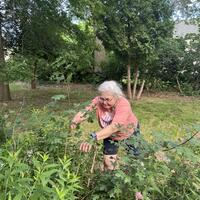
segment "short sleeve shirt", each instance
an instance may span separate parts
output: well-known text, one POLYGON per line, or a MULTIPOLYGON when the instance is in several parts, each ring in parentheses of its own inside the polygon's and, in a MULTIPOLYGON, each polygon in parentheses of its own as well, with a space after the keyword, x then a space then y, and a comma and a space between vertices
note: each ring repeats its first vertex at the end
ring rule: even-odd
MULTIPOLYGON (((117 101, 113 110, 109 112, 102 107, 101 104, 98 99, 99 99, 99 97, 95 97, 92 101, 92 106, 95 107, 96 111, 97 118, 100 126, 103 128, 111 124, 113 124, 119 128, 119 131, 113 134, 111 137, 114 140, 122 140, 127 138, 131 135, 132 135, 137 126, 138 122, 138 121, 135 115, 132 110, 131 106, 128 100, 124 97, 120 97, 117 101)), ((88 109, 90 109, 89 106, 88 109)))

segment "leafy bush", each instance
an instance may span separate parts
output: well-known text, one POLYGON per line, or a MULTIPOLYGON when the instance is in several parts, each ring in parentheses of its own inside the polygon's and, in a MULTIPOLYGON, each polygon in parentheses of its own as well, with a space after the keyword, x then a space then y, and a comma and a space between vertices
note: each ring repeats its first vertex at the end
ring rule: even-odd
MULTIPOLYGON (((162 134, 156 133, 151 143, 144 140, 142 136, 138 137, 133 137, 130 142, 135 145, 139 145, 140 155, 136 157, 130 154, 126 154, 124 150, 124 144, 120 142, 120 170, 102 172, 99 168, 102 156, 101 150, 102 144, 94 144, 94 151, 87 154, 81 153, 78 148, 81 140, 84 140, 86 136, 81 128, 71 132, 69 128, 69 117, 76 111, 70 110, 58 114, 50 112, 47 106, 43 109, 33 109, 31 115, 26 121, 26 123, 19 123, 15 129, 18 133, 13 133, 11 140, 9 140, 0 148, 0 168, 1 172, 0 179, 0 199, 4 200, 9 199, 20 200, 31 199, 29 200, 62 199, 79 199, 98 200, 106 199, 124 200, 135 199, 135 192, 141 192, 145 200, 169 200, 186 199, 195 200, 199 198, 200 172, 200 140, 196 137, 194 137, 183 145, 177 146, 180 143, 184 143, 184 139, 176 142, 164 141, 162 134), (92 169, 93 163, 95 166, 94 173, 92 169)), ((200 127, 196 125, 190 132, 200 131, 200 127)))
POLYGON ((158 91, 168 91, 172 89, 171 83, 168 81, 163 81, 159 79, 154 79, 156 78, 149 80, 148 80, 146 84, 146 88, 149 90, 158 91))
POLYGON ((65 157, 55 164, 50 161, 49 155, 45 154, 37 154, 31 158, 31 162, 29 163, 24 162, 20 156, 20 149, 16 152, 3 152, 1 156, 1 165, 0 188, 1 190, 0 199, 4 200, 9 199, 30 199, 34 200, 45 199, 58 199, 62 200, 67 199, 75 199, 75 192, 80 188, 79 183, 78 177, 74 173, 70 171, 70 160, 65 157))
POLYGON ((181 86, 181 88, 183 92, 184 95, 191 96, 196 96, 200 95, 200 90, 198 89, 199 90, 194 90, 194 88, 192 84, 188 83, 183 83, 181 86))
POLYGON ((121 59, 111 51, 112 52, 109 52, 107 56, 107 60, 105 62, 101 63, 101 81, 106 80, 112 80, 121 81, 122 77, 125 76, 126 72, 126 64, 123 60, 119 60, 121 59))

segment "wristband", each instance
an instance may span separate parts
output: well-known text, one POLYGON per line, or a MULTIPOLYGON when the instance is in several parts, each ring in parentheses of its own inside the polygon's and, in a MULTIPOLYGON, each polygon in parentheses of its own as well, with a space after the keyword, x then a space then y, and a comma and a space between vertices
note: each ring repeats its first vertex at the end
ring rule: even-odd
POLYGON ((92 132, 90 135, 92 139, 96 141, 97 139, 97 137, 96 132, 92 132))

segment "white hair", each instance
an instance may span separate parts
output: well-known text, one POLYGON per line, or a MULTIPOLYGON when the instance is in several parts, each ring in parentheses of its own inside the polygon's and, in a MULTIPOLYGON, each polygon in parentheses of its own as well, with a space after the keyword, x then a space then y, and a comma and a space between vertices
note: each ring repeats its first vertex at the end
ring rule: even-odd
POLYGON ((98 90, 100 93, 105 92, 109 92, 119 97, 120 96, 124 96, 124 93, 123 93, 121 85, 115 81, 111 80, 112 81, 104 81, 103 83, 99 85, 98 90))

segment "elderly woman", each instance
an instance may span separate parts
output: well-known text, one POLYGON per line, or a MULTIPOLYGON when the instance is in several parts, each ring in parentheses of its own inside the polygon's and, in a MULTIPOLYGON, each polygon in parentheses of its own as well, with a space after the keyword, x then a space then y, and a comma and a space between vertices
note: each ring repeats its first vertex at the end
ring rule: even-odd
MULTIPOLYGON (((98 140, 103 140, 104 151, 104 170, 108 169, 113 170, 116 166, 117 155, 118 147, 117 142, 122 140, 127 141, 132 135, 137 135, 138 131, 138 121, 135 115, 132 111, 129 101, 125 98, 120 86, 117 82, 113 81, 105 81, 98 87, 99 95, 92 100, 90 105, 86 109, 87 113, 89 111, 96 110, 97 119, 101 128, 99 131, 91 133, 91 137, 95 140, 100 141, 98 140)), ((72 121, 71 128, 74 129, 79 124, 87 118, 84 112, 80 112, 75 115, 72 121)), ((91 148, 91 144, 86 142, 82 142, 80 146, 80 150, 84 152, 89 152, 91 148)), ((135 150, 133 146, 127 144, 127 150, 135 150)))

